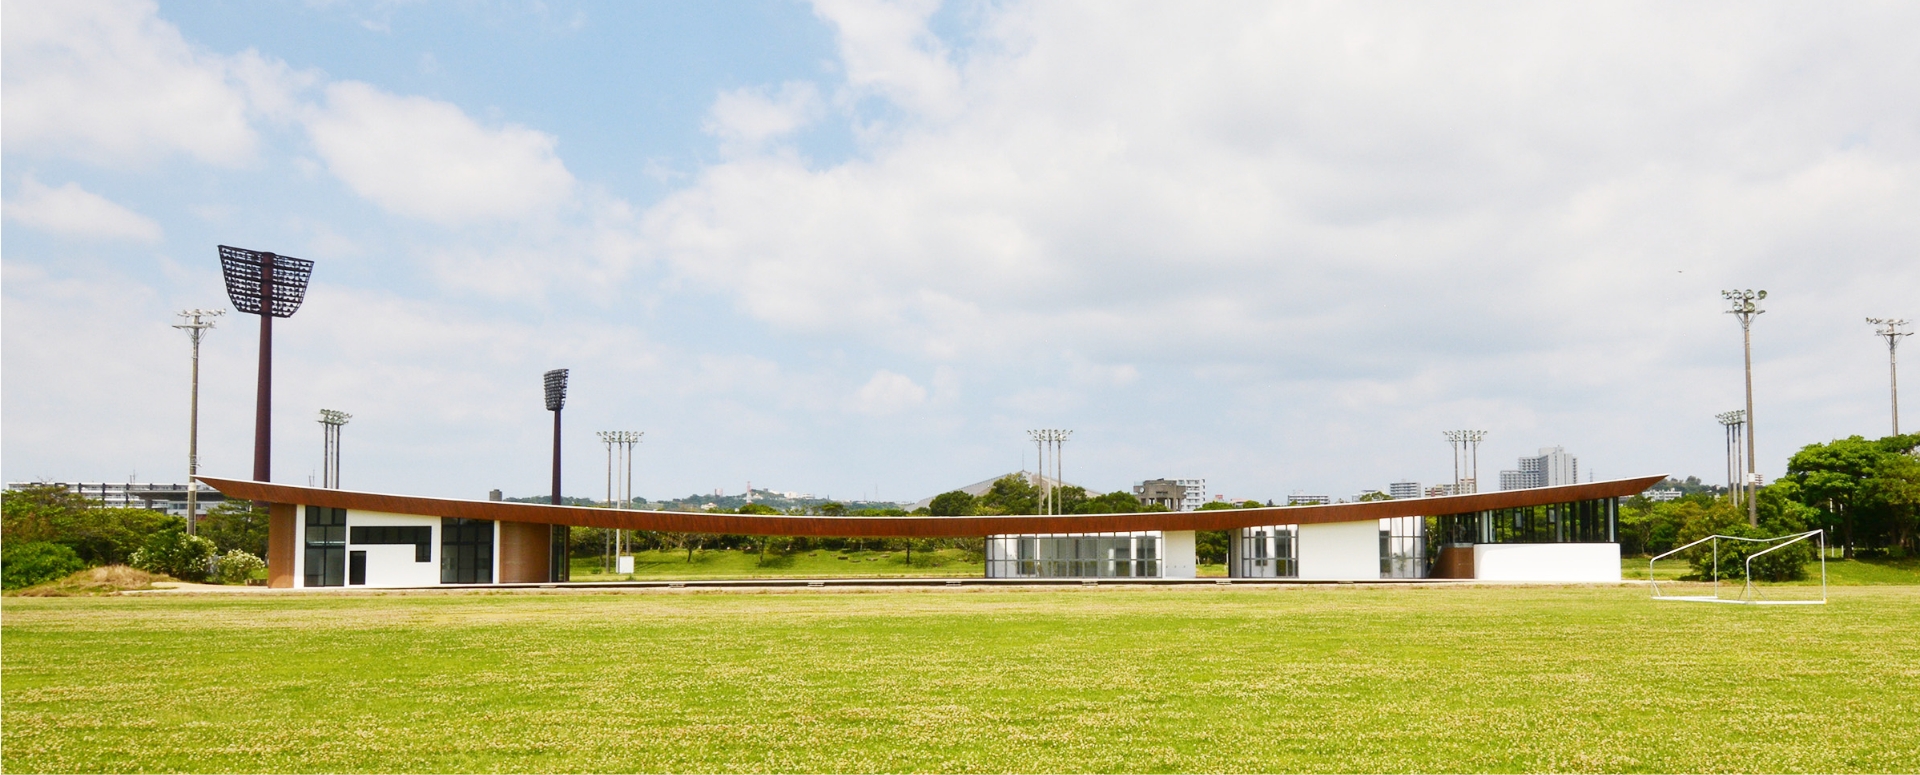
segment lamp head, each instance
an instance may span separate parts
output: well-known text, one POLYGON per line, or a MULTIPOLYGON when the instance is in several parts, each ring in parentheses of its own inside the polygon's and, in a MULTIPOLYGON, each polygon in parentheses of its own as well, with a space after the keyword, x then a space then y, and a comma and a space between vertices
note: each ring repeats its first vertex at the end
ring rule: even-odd
POLYGON ((546 372, 543 377, 545 396, 545 406, 548 411, 560 411, 564 405, 569 369, 555 369, 546 372))

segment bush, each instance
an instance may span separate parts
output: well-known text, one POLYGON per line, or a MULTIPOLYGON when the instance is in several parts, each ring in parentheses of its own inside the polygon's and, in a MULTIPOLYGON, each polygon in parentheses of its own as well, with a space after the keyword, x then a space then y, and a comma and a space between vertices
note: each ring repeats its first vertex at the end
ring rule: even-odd
POLYGON ((136 568, 155 573, 161 573, 185 581, 205 581, 216 552, 214 543, 202 537, 188 535, 178 528, 169 528, 152 536, 143 547, 135 551, 130 564, 136 568))
POLYGON ((265 562, 255 555, 240 549, 232 549, 220 557, 217 563, 216 579, 222 584, 245 584, 257 573, 265 569, 265 562))
POLYGON ((266 554, 269 516, 266 508, 256 508, 252 502, 244 500, 226 500, 212 507, 201 517, 198 533, 214 543, 218 552, 225 554, 238 548, 257 557, 266 554))
POLYGON ((85 562, 95 565, 121 564, 152 535, 166 528, 184 526, 184 520, 154 511, 135 508, 104 508, 97 502, 72 493, 60 486, 42 485, 0 494, 0 539, 7 543, 49 542, 67 545, 85 562))
POLYGON ((11 590, 32 586, 60 578, 85 569, 87 564, 69 547, 51 542, 29 542, 16 544, 9 542, 0 553, 0 588, 11 590))

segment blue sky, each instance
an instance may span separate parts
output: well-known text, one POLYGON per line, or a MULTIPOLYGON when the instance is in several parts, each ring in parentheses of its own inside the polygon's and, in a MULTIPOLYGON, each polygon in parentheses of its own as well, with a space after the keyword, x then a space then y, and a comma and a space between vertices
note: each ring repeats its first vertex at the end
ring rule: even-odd
MULTIPOLYGON (((1563 445, 1600 477, 1724 471, 1718 413, 1740 405, 1738 327, 1720 311, 1722 287, 1765 287, 1774 292, 1756 330, 1760 461, 1771 477, 1800 444, 1886 430, 1886 355, 1864 316, 1920 317, 1920 55, 1912 6, 1530 5, 1486 7, 822 2, 808 3, 7 3, 4 12, 4 391, 0 464, 7 479, 178 480, 184 473, 187 347, 170 314, 224 304, 214 245, 273 250, 317 262, 307 306, 277 328, 275 479, 302 482, 319 468, 319 407, 350 411, 342 473, 349 488, 455 496, 542 492, 547 474, 539 373, 571 367, 567 492, 590 496, 604 489, 604 456, 592 430, 644 430, 635 488, 651 498, 756 487, 908 501, 1032 462, 1024 428, 1072 427, 1066 478, 1108 491, 1151 477, 1207 477, 1215 493, 1260 500, 1450 478, 1445 428, 1484 428, 1483 480, 1540 446, 1563 445)), ((255 319, 230 316, 206 340, 202 426, 204 471, 244 476, 250 460, 255 319)))

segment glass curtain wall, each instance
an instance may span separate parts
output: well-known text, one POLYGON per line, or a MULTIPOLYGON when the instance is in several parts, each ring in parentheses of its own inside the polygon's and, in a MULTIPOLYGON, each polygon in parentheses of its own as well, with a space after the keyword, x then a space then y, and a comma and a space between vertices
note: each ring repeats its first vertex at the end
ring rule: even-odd
POLYGON ((1614 543, 1618 541, 1618 503, 1615 498, 1593 500, 1440 516, 1434 518, 1434 531, 1438 539, 1451 544, 1499 543, 1614 543))
POLYGON ((1426 521, 1424 517, 1398 517, 1380 519, 1380 578, 1426 578, 1429 574, 1426 521))
POLYGON ((1297 537, 1298 527, 1293 525, 1282 525, 1243 528, 1238 532, 1234 554, 1234 576, 1248 578, 1292 578, 1298 576, 1297 537))
POLYGON ((305 536, 304 581, 306 587, 344 586, 346 582, 346 557, 347 533, 345 509, 310 506, 305 506, 305 536))
POLYGON ((1160 573, 1159 543, 1161 539, 1157 530, 1119 533, 1019 535, 989 536, 986 541, 986 577, 991 578, 1043 578, 1158 577, 1160 573))
POLYGON ((489 520, 453 518, 442 518, 441 537, 441 583, 493 583, 492 571, 494 544, 494 522, 489 520))

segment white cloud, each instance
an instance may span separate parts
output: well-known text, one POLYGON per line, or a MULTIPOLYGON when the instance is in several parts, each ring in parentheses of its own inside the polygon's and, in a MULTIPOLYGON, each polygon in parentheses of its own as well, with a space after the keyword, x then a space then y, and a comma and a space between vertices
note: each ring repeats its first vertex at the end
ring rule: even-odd
POLYGON ((223 58, 189 46, 174 26, 159 19, 155 3, 136 0, 63 0, 59 2, 6 2, 4 14, 4 131, 9 152, 32 149, 73 156, 104 164, 150 161, 156 155, 179 152, 213 164, 236 165, 252 159, 259 141, 249 122, 249 93, 271 103, 278 99, 259 89, 267 83, 256 76, 266 67, 254 56, 223 58))
POLYGON ((47 187, 31 175, 26 175, 14 194, 5 201, 5 217, 29 227, 72 237, 97 240, 127 240, 150 243, 159 242, 163 235, 160 225, 151 219, 70 182, 57 188, 47 187))
POLYGON ((455 105, 425 98, 397 96, 359 82, 340 82, 327 87, 325 108, 313 111, 306 121, 313 143, 331 171, 357 193, 393 213, 446 224, 492 219, 514 220, 547 214, 570 198, 576 181, 553 150, 557 140, 550 134, 511 124, 496 128, 483 127, 455 105))
POLYGON ((855 392, 856 410, 869 414, 881 415, 894 413, 923 404, 927 397, 927 390, 908 377, 888 370, 877 370, 869 381, 855 392))
POLYGON ((751 151, 774 139, 788 135, 812 122, 819 116, 823 108, 817 89, 811 82, 795 82, 784 83, 777 92, 770 93, 766 90, 746 88, 722 92, 715 100, 704 126, 705 130, 721 140, 724 147, 732 151, 751 151))
POLYGON ((883 0, 815 0, 815 13, 835 26, 848 85, 858 93, 875 93, 923 117, 943 117, 952 115, 958 110, 959 76, 948 61, 950 51, 928 28, 928 20, 939 7, 938 0, 910 0, 902 3, 883 0))

